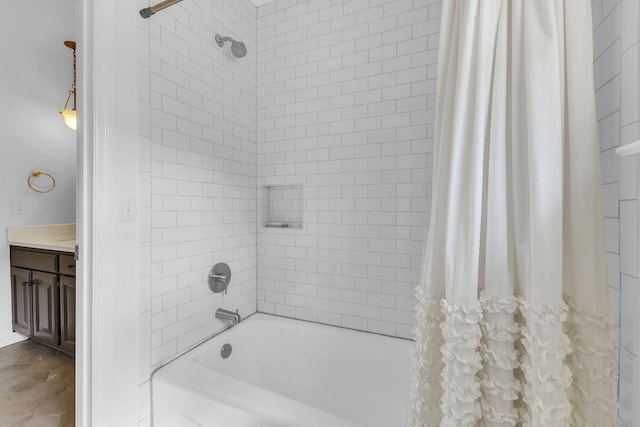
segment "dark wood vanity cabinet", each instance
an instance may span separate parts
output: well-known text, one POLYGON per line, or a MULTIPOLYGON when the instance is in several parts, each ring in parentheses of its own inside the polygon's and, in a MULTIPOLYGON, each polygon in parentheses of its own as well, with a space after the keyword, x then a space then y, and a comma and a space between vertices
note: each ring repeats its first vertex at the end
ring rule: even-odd
POLYGON ((31 277, 31 271, 12 267, 11 270, 11 285, 12 307, 12 316, 13 330, 27 336, 31 335, 32 316, 31 312, 32 300, 31 277))
POLYGON ((75 353, 76 329, 76 294, 75 277, 64 276, 60 276, 59 297, 60 338, 60 348, 69 353, 75 353))
POLYGON ((11 247, 11 270, 12 316, 13 330, 28 336, 34 340, 62 350, 69 353, 75 353, 75 262, 73 256, 65 253, 18 247, 11 247))

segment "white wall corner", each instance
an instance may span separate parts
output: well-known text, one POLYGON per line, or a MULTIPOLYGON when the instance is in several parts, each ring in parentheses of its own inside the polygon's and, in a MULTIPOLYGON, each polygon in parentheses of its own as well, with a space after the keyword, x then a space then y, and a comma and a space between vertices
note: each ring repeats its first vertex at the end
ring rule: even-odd
POLYGON ((80 0, 79 5, 80 32, 79 39, 79 112, 80 164, 79 242, 81 251, 79 272, 83 288, 80 296, 80 332, 78 400, 79 410, 76 425, 87 427, 133 426, 138 424, 138 316, 139 300, 138 245, 138 221, 122 214, 119 204, 125 195, 133 195, 134 204, 138 189, 138 113, 137 48, 136 39, 139 16, 136 2, 117 0, 106 2, 94 0, 80 0))
POLYGON ((6 346, 22 341, 27 339, 27 337, 22 335, 18 333, 9 333, 11 334, 6 334, 0 335, 0 348, 6 346))

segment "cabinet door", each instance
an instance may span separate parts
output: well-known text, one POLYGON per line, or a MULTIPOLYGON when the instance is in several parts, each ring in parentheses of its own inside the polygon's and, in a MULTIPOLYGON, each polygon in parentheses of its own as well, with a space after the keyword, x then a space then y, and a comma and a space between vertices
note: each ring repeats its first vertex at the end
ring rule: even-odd
POLYGON ((30 337, 32 332, 31 325, 32 327, 31 298, 32 296, 30 282, 31 282, 30 271, 18 268, 11 268, 11 285, 12 307, 12 320, 13 330, 30 337))
POLYGON ((58 312, 57 307, 58 303, 57 276, 52 274, 33 271, 32 276, 32 281, 33 303, 32 307, 33 311, 33 336, 36 340, 49 345, 54 346, 58 346, 58 312))
POLYGON ((71 353, 75 353, 76 328, 76 296, 75 277, 60 276, 60 326, 60 348, 64 351, 71 353))

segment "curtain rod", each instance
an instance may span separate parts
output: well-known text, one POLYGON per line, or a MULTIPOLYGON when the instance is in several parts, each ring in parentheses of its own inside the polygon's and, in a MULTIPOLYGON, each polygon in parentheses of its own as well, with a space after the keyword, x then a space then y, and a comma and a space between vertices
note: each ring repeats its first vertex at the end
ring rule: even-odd
POLYGON ((144 18, 148 18, 152 15, 159 11, 171 6, 183 0, 165 0, 153 6, 146 8, 140 10, 140 15, 144 18))

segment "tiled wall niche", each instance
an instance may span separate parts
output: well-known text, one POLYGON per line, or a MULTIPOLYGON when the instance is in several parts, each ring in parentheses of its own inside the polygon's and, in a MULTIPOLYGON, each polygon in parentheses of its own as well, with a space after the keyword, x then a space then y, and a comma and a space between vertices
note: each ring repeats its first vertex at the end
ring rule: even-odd
POLYGON ((263 227, 278 228, 285 228, 302 229, 304 220, 304 193, 302 185, 275 185, 273 186, 263 186, 261 197, 261 214, 263 227))

